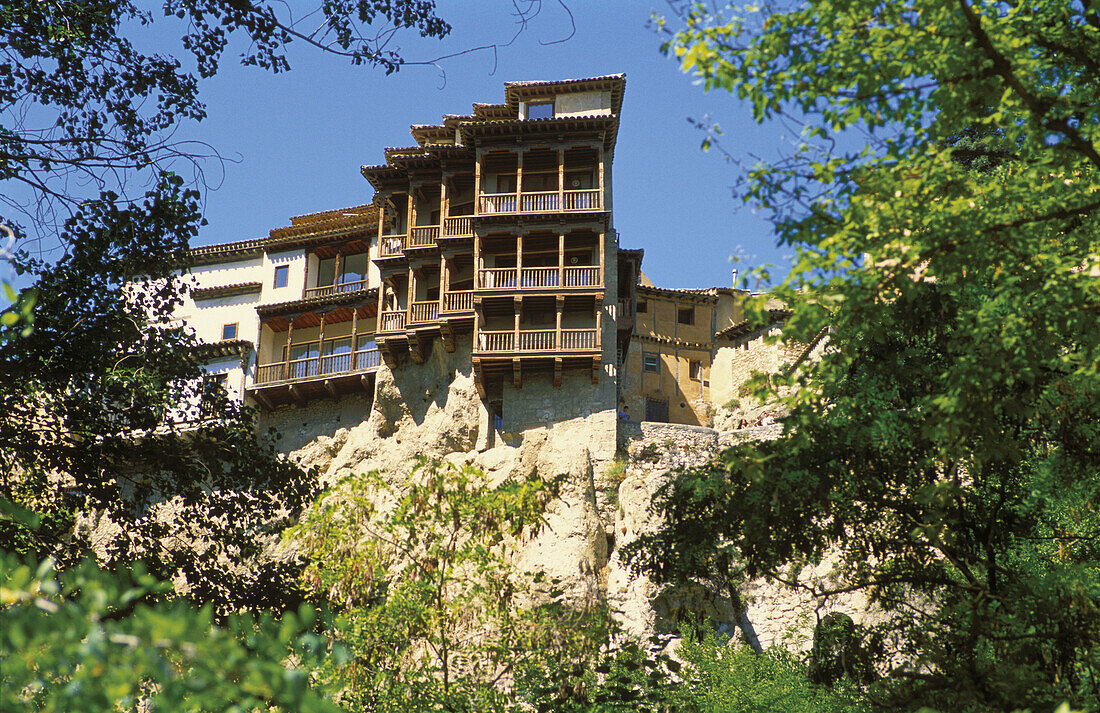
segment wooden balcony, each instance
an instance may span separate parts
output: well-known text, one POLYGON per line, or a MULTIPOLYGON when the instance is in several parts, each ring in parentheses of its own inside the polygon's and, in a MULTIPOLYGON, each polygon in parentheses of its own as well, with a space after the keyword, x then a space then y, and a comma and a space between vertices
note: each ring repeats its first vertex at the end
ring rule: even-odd
POLYGON ((581 353, 599 351, 599 332, 594 328, 587 329, 561 329, 560 334, 554 329, 526 330, 502 330, 496 331, 484 330, 478 331, 476 351, 483 354, 522 353, 581 353))
POLYGON ((600 268, 596 266, 571 266, 569 267, 539 267, 522 269, 522 276, 517 276, 517 268, 491 268, 479 270, 477 288, 481 290, 552 290, 561 287, 579 289, 597 289, 602 287, 600 268))
POLYGON ((377 348, 372 348, 335 354, 257 366, 254 382, 256 387, 284 383, 294 383, 336 376, 376 371, 381 364, 381 354, 377 348))
POLYGON ((441 313, 473 312, 474 290, 466 290, 464 291, 454 291, 445 293, 443 308, 441 313))
POLYGON ((383 310, 379 316, 378 325, 378 332, 400 332, 404 330, 406 322, 406 310, 383 310))
POLYGON ((550 191, 542 192, 481 194, 478 204, 479 215, 487 215, 521 213, 529 213, 597 211, 603 209, 599 189, 582 189, 580 190, 550 191))
POLYGON ((405 234, 383 235, 380 241, 379 254, 379 258, 401 257, 405 248, 407 237, 405 234))
POLYGON ((417 226, 412 228, 409 239, 405 246, 405 249, 420 248, 430 248, 436 246, 436 241, 440 234, 440 225, 433 225, 431 226, 417 226))
POLYGON ((432 301, 422 301, 411 303, 407 325, 429 323, 437 320, 439 312, 439 303, 436 299, 432 301))
POLYGON ((452 238, 465 237, 473 237, 472 216, 459 216, 444 219, 442 237, 452 238))
POLYGON ((313 287, 304 289, 304 299, 359 291, 368 289, 368 284, 365 279, 360 281, 343 283, 339 284, 313 287))

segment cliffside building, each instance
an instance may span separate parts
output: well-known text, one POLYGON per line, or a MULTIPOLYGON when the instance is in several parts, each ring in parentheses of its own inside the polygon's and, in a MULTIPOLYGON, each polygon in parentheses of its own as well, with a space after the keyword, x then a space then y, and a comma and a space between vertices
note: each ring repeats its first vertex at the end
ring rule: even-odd
POLYGON ((384 149, 385 162, 361 168, 375 195, 363 205, 295 217, 264 238, 195 248, 189 273, 190 293, 175 317, 198 331, 210 371, 230 392, 270 413, 352 394, 373 398, 376 372, 423 368, 435 348, 456 356, 472 373, 487 425, 504 432, 601 413, 613 424, 621 418, 710 426, 716 409, 732 399, 754 360, 742 353, 763 331, 750 333, 740 309, 745 292, 732 289, 672 290, 655 287, 641 274, 642 251, 621 249, 612 219, 613 158, 625 83, 622 74, 575 80, 506 83, 503 104, 474 104, 470 114, 444 116, 439 124, 411 126, 416 145, 384 149))

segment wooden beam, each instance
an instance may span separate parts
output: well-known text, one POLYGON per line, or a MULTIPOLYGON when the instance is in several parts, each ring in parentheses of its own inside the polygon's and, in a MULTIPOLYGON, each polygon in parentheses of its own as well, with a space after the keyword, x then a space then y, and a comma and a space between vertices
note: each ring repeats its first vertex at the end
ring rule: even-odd
POLYGON ((563 360, 560 356, 554 358, 554 370, 553 385, 556 387, 560 387, 562 382, 562 374, 563 360))
POLYGON ((522 371, 521 366, 522 360, 516 356, 512 361, 513 384, 516 389, 522 389, 522 371))
POLYGON ((325 379, 323 382, 323 386, 333 399, 338 399, 338 395, 334 385, 331 379, 325 379))
POLYGON ((592 364, 592 384, 599 384, 601 362, 601 358, 597 356, 598 357, 593 357, 592 364))
POLYGON ((295 401, 300 405, 304 405, 305 401, 304 397, 299 388, 293 384, 289 384, 288 387, 289 392, 295 401))
POLYGON ((373 394, 372 381, 371 375, 365 374, 360 374, 360 383, 365 391, 368 393, 373 394))
POLYGON ((253 398, 267 411, 271 411, 275 408, 265 394, 259 389, 255 389, 252 393, 253 398))
POLYGON ((475 356, 472 360, 472 364, 475 381, 475 387, 480 398, 484 400, 486 397, 486 390, 484 384, 484 377, 480 359, 475 356))

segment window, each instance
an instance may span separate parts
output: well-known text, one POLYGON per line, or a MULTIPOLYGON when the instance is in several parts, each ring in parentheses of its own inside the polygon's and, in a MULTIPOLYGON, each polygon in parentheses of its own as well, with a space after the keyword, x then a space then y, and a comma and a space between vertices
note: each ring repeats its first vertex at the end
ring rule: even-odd
POLYGON ((638 313, 648 313, 648 304, 646 300, 637 300, 636 311, 638 313))
POLYGON ((645 403, 646 421, 655 422, 663 422, 667 423, 669 420, 669 403, 667 399, 651 399, 647 398, 645 403))
POLYGON ((679 324, 692 325, 695 323, 695 311, 694 307, 689 307, 685 308, 679 308, 677 311, 677 320, 679 324))
POLYGON ((554 101, 546 102, 529 102, 527 106, 526 119, 544 119, 553 118, 554 114, 554 101))
POLYGON ((643 353, 643 372, 659 373, 659 355, 655 353, 643 353))
POLYGON ((696 381, 700 380, 701 374, 701 362, 696 360, 689 360, 688 364, 689 378, 696 381))
POLYGON ((280 266, 276 266, 274 273, 274 288, 283 288, 288 286, 289 266, 285 265, 280 266))
POLYGON ((214 386, 224 392, 228 390, 228 373, 214 374, 212 380, 214 386))
POLYGON ((238 327, 238 323, 223 324, 221 340, 232 340, 237 338, 238 327))

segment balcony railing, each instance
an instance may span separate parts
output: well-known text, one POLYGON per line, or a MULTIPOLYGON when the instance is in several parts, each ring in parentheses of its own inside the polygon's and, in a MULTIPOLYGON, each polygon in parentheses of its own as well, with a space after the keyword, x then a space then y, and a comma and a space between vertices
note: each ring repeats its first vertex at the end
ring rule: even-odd
POLYGON ((564 191, 564 210, 568 211, 597 210, 601 210, 600 191, 597 189, 585 189, 583 190, 570 190, 564 191))
POLYGON ((597 287, 601 285, 600 276, 600 268, 597 266, 586 266, 582 267, 568 267, 564 268, 564 287, 597 287))
POLYGON ((439 236, 440 232, 440 225, 422 226, 412 227, 411 236, 407 247, 415 248, 420 247, 434 247, 439 236))
POLYGON ((518 331, 518 348, 516 348, 517 331, 511 330, 490 331, 482 330, 478 333, 478 352, 541 352, 558 351, 571 352, 594 351, 599 348, 598 331, 592 328, 586 329, 562 329, 560 347, 557 342, 555 329, 523 330, 518 331))
POLYGON ((257 366, 255 384, 259 386, 288 381, 292 382, 335 375, 348 374, 376 369, 381 365, 381 356, 378 348, 368 348, 350 352, 298 359, 290 361, 257 366))
POLYGON ((473 310, 473 300, 474 292, 471 290, 456 291, 445 293, 444 306, 444 312, 464 312, 473 310))
POLYGON ((409 323, 422 323, 435 321, 438 317, 439 302, 436 300, 430 301, 413 302, 410 308, 409 323))
POLYGON ((390 235, 382 236, 380 243, 380 248, 379 253, 380 257, 389 257, 400 256, 405 248, 406 238, 406 234, 400 234, 396 235, 390 235))
POLYGON ((563 329, 561 332, 561 351, 591 351, 598 349, 598 333, 596 329, 563 329))
MULTIPOLYGON (((523 268, 519 287, 523 289, 540 289, 557 288, 559 284, 559 269, 566 288, 601 287, 600 270, 599 266, 523 268)), ((516 289, 516 281, 517 270, 513 268, 486 268, 478 271, 478 288, 483 290, 502 289, 516 289)))
POLYGON ((537 267, 535 268, 523 268, 522 272, 521 287, 526 288, 549 288, 558 286, 559 274, 559 267, 537 267))
POLYGON ((523 193, 521 196, 521 212, 549 212, 559 210, 558 194, 557 190, 552 192, 541 192, 523 193))
POLYGON ((367 279, 362 281, 348 282, 332 285, 319 286, 311 288, 307 288, 304 292, 304 298, 310 298, 357 291, 368 289, 367 279))
POLYGON ((602 206, 599 189, 584 189, 578 190, 535 192, 527 192, 519 195, 512 193, 480 194, 479 211, 481 215, 518 212, 525 213, 568 211, 585 211, 600 210, 602 206))
POLYGON ((386 310, 381 312, 379 323, 379 332, 387 332, 400 331, 404 329, 406 322, 406 314, 405 310, 386 310))
POLYGON ((515 289, 516 285, 516 268, 490 268, 478 270, 478 286, 482 289, 515 289))
POLYGON ((519 351, 549 351, 554 349, 555 339, 555 329, 547 330, 521 330, 519 333, 519 351))
POLYGON ((473 235, 472 222, 471 217, 467 216, 461 217, 453 217, 444 219, 443 232, 443 237, 465 237, 473 235))
POLYGON ((516 212, 517 198, 516 193, 499 193, 497 194, 482 194, 480 202, 480 214, 511 213, 516 212))
POLYGON ((515 332, 511 330, 505 331, 487 331, 483 330, 478 333, 478 348, 480 351, 493 352, 503 352, 514 351, 514 342, 515 332))

